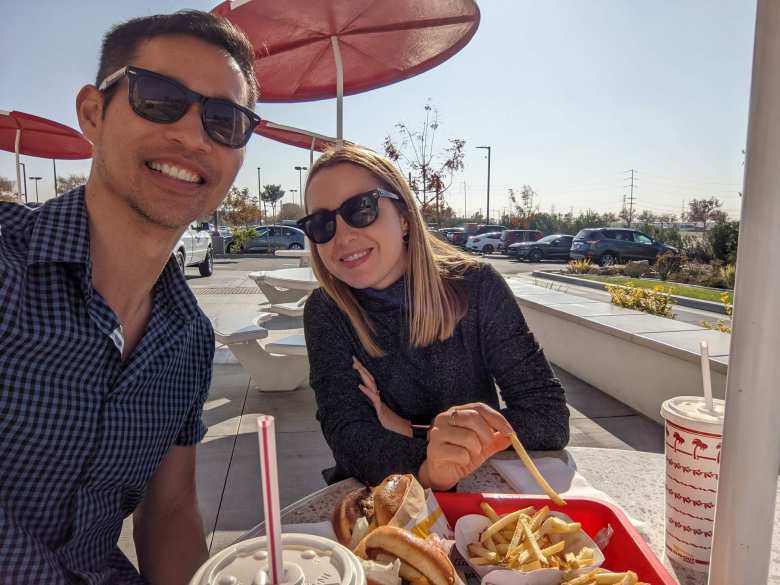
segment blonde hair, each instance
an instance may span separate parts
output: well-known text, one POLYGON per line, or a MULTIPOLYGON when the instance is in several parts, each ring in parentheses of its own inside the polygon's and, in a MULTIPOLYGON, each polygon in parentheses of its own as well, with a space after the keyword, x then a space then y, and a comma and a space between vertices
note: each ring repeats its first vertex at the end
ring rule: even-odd
MULTIPOLYGON (((408 263, 405 274, 407 278, 406 299, 410 331, 410 347, 423 347, 450 338, 467 309, 467 298, 455 287, 468 268, 479 266, 479 262, 430 234, 416 203, 414 195, 397 167, 390 161, 370 149, 355 145, 344 145, 327 151, 314 163, 307 178, 306 193, 313 177, 321 170, 343 163, 356 165, 367 170, 387 189, 399 195, 403 203, 397 207, 408 224, 408 263)), ((328 271, 314 243, 311 254, 313 270, 323 289, 349 319, 366 351, 373 357, 382 357, 384 353, 373 338, 374 328, 367 314, 354 297, 351 288, 328 271)))

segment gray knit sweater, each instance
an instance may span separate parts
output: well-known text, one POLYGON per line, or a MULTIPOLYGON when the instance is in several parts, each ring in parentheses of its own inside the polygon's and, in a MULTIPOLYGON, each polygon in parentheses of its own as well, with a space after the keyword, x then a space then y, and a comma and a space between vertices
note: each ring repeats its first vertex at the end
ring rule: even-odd
POLYGON ((315 290, 306 304, 304 318, 305 333, 311 370, 310 383, 315 392, 322 431, 339 466, 349 474, 375 486, 391 473, 417 473, 426 456, 426 441, 393 433, 382 427, 370 402, 358 388, 359 376, 352 366, 352 355, 356 356, 374 376, 383 401, 393 411, 417 424, 428 424, 438 414, 453 406, 479 401, 498 409, 499 404, 495 381, 507 406, 501 410, 528 449, 562 449, 569 439, 568 414, 563 390, 531 332, 506 282, 490 265, 468 271, 459 283, 462 293, 468 295, 468 310, 450 339, 424 347, 410 349, 403 297, 404 280, 381 292, 353 291, 376 328, 375 339, 387 355, 374 359, 366 353, 348 319, 322 289, 315 290))

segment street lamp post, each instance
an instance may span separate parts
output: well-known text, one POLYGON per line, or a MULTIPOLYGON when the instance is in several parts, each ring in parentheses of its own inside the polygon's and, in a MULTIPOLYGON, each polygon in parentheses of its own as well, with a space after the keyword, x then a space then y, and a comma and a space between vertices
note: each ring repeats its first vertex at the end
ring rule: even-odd
POLYGON ((262 200, 263 210, 263 215, 266 216, 267 214, 266 207, 266 203, 262 198, 262 191, 260 173, 261 167, 257 166, 258 188, 258 197, 261 202, 262 200))
POLYGON ((488 168, 487 169, 487 193, 486 216, 486 223, 489 224, 491 223, 490 218, 490 194, 491 154, 491 146, 478 146, 477 149, 486 149, 487 151, 488 168))
POLYGON ((34 181, 35 181, 36 193, 36 202, 39 202, 38 189, 38 181, 42 180, 42 176, 31 176, 30 179, 34 181))
MULTIPOLYGON (((25 163, 20 162, 19 164, 22 168, 23 174, 23 182, 25 203, 29 202, 28 201, 27 184, 26 167, 25 163)), ((17 185, 17 187, 21 192, 21 186, 17 185)), ((22 193, 17 194, 21 197, 22 193)))
POLYGON ((293 168, 299 172, 299 201, 302 209, 303 207, 303 200, 302 179, 302 172, 307 170, 307 167, 303 166, 296 166, 293 168))
POLYGON ((289 191, 292 195, 292 200, 294 204, 295 201, 295 194, 299 192, 298 191, 297 189, 289 189, 289 191))

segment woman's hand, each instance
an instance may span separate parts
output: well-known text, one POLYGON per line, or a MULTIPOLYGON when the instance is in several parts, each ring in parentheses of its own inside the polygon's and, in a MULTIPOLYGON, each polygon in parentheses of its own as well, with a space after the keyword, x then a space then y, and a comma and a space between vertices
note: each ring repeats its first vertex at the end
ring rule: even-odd
POLYGON ((439 491, 450 489, 459 481, 477 469, 490 457, 511 445, 510 436, 514 431, 506 419, 496 410, 482 403, 472 403, 451 408, 437 416, 430 429, 426 461, 422 465, 419 472, 419 478, 423 486, 439 491))
POLYGON ((402 418, 381 401, 380 393, 377 387, 373 376, 357 358, 353 356, 353 367, 360 375, 362 382, 359 386, 364 395, 368 397, 375 409, 378 418, 382 426, 386 429, 409 437, 413 437, 411 423, 407 420, 402 418))

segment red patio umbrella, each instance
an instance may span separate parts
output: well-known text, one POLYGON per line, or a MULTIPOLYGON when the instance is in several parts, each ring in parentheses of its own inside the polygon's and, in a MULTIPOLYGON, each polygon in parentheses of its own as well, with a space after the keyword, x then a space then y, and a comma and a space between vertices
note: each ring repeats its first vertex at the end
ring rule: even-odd
POLYGON ((467 44, 475 33, 481 17, 475 0, 393 0, 389 1, 367 0, 239 0, 222 2, 212 12, 226 17, 245 32, 255 48, 255 65, 261 102, 295 102, 337 97, 337 138, 343 138, 342 107, 343 95, 351 95, 387 85, 416 75, 436 66, 451 57, 467 44))
MULTIPOLYGON (((74 160, 92 157, 92 146, 80 132, 63 124, 44 118, 18 111, 6 111, 0 110, 0 149, 15 153, 16 159, 17 189, 20 195, 22 190, 19 161, 20 154, 44 158, 74 160)), ((56 193, 56 165, 55 167, 55 189, 56 193)))
POLYGON ((313 132, 276 123, 266 120, 262 120, 255 130, 255 133, 267 138, 293 146, 314 151, 322 152, 338 143, 338 139, 313 132))

